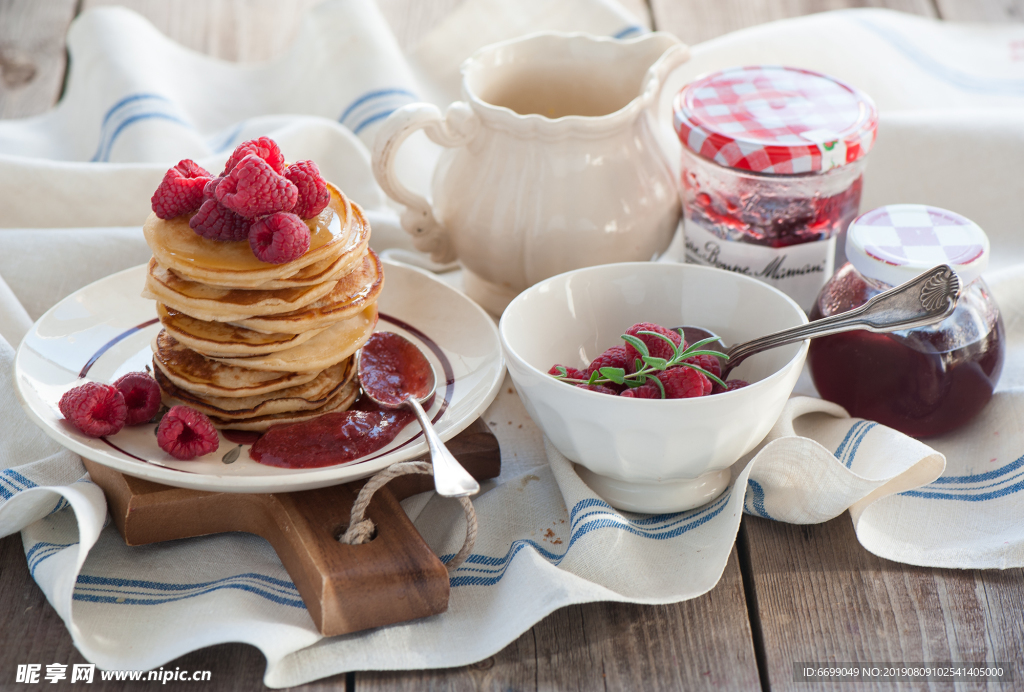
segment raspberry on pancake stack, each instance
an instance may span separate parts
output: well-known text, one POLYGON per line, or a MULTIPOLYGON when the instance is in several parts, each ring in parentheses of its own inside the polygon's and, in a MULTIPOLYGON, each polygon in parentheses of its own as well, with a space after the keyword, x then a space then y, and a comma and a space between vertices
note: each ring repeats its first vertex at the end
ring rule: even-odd
POLYGON ((152 253, 144 295, 157 301, 157 313, 163 327, 154 341, 154 374, 168 404, 182 403, 207 414, 216 427, 255 431, 349 408, 358 393, 353 353, 369 338, 377 322, 376 302, 384 281, 380 261, 369 247, 370 228, 361 209, 321 177, 313 161, 301 161, 287 166, 274 140, 262 138, 241 144, 230 157, 222 174, 216 178, 188 159, 168 171, 152 199, 153 211, 143 228, 152 253))

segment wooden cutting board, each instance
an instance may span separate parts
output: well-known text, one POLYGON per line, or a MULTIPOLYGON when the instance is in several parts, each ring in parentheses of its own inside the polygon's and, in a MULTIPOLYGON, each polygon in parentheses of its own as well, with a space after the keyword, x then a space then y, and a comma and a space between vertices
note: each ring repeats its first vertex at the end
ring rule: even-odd
MULTIPOLYGON (((303 492, 263 494, 216 493, 171 487, 129 476, 89 460, 84 461, 93 481, 104 490, 115 525, 129 546, 235 531, 253 533, 266 539, 274 548, 291 577, 317 627, 327 637, 442 613, 448 607, 449 579, 445 567, 415 529, 399 504, 402 499, 433 488, 432 476, 408 475, 396 478, 375 493, 366 513, 377 527, 375 538, 363 545, 345 545, 336 541, 347 525, 351 508, 365 480, 303 492)), ((482 481, 500 474, 500 451, 497 440, 481 419, 446 444, 472 476, 482 481)))

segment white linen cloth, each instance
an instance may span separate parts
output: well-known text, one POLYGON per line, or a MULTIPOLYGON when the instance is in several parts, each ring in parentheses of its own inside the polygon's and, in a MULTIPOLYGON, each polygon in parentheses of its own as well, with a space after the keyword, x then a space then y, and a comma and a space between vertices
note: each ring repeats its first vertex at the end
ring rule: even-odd
MULTIPOLYGON (((672 515, 644 516, 619 513, 597 497, 543 438, 508 385, 484 416, 502 443, 503 475, 474 501, 481 529, 472 557, 453 574, 450 607, 444 615, 326 640, 317 633, 291 581, 268 544, 256 537, 236 533, 128 549, 108 521, 101 491, 89 481, 77 456, 51 441, 24 418, 12 389, 13 346, 46 308, 86 283, 149 258, 138 225, 147 213, 150 195, 168 166, 189 156, 215 170, 239 141, 266 133, 277 139, 291 158, 310 158, 373 215, 375 248, 407 246, 369 172, 367 152, 375 127, 390 109, 423 96, 443 104, 455 97, 459 61, 480 45, 543 27, 623 36, 643 30, 616 5, 603 1, 468 0, 407 57, 402 55, 372 2, 333 0, 315 8, 290 53, 265 65, 230 65, 185 51, 126 9, 99 9, 82 14, 68 33, 72 69, 65 98, 52 112, 0 126, 0 400, 0 536, 21 530, 29 568, 86 658, 107 669, 153 668, 199 647, 227 641, 251 642, 267 656, 266 684, 279 688, 348 670, 430 668, 463 665, 495 653, 551 611, 569 604, 600 600, 664 603, 693 598, 713 588, 723 572, 743 511, 799 524, 824 521, 850 510, 860 542, 875 554, 912 564, 959 568, 1024 566, 1024 328, 1024 242, 1015 226, 1024 211, 1024 62, 1019 60, 1024 27, 963 26, 875 10, 829 13, 757 27, 697 46, 672 86, 710 69, 745 63, 782 63, 819 69, 852 82, 876 98, 882 119, 866 180, 863 208, 897 202, 935 203, 977 220, 991 235, 993 262, 989 283, 1002 308, 1008 337, 1008 359, 997 396, 976 421, 956 434, 922 443, 868 422, 850 419, 835 406, 807 397, 794 398, 760 449, 734 467, 731 489, 704 508, 672 515)), ((440 555, 451 555, 462 542, 461 509, 426 492, 404 503, 419 530, 440 555)), ((409 178, 423 181, 436 153, 422 142, 412 144, 404 162, 409 178)))

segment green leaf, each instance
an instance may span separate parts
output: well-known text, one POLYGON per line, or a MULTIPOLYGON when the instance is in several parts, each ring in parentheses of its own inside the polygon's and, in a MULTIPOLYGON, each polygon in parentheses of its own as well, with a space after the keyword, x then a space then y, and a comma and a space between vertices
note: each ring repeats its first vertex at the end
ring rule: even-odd
POLYGON ((603 367, 599 369, 599 373, 616 384, 624 384, 625 380, 625 371, 623 368, 603 367))
POLYGON ((624 383, 631 388, 636 388, 642 385, 646 380, 646 375, 639 375, 631 379, 627 378, 624 383))
POLYGON ((658 370, 665 370, 668 368, 669 364, 666 359, 649 356, 643 357, 643 360, 647 365, 658 370))
POLYGON ((634 365, 634 372, 638 372, 642 370, 644 365, 643 361, 639 358, 635 358, 634 365))
POLYGON ((592 385, 600 378, 601 372, 594 370, 596 371, 592 372, 587 383, 587 384, 592 385))
POLYGON ((671 346, 674 353, 676 350, 676 345, 674 341, 669 337, 659 333, 651 331, 643 330, 638 332, 638 334, 650 335, 655 336, 663 340, 671 346))
POLYGON ((634 347, 639 352, 641 356, 649 356, 650 354, 648 347, 645 342, 633 335, 624 334, 621 338, 634 347))
POLYGON ((655 377, 651 377, 650 380, 654 382, 660 391, 661 399, 667 399, 664 387, 662 383, 659 379, 655 377))
POLYGON ((724 353, 716 351, 708 350, 701 350, 688 353, 687 357, 690 357, 702 355, 709 355, 728 360, 729 356, 724 353))
POLYGON ((687 353, 697 350, 701 347, 713 342, 717 342, 721 339, 714 337, 709 337, 699 341, 689 345, 688 344, 687 353))
POLYGON ((561 365, 555 365, 558 375, 555 377, 567 377, 568 373, 566 367, 561 365))
POLYGON ((680 365, 696 370, 704 375, 714 382, 724 387, 727 385, 723 382, 720 378, 716 376, 704 369, 700 367, 693 364, 687 363, 681 363, 680 365))

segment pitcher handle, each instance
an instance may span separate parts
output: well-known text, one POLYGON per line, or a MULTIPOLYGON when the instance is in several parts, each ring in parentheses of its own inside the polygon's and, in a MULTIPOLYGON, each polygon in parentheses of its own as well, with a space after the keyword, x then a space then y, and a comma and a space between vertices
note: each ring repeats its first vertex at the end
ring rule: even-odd
POLYGON ((429 203, 425 198, 406 187, 399 179, 394 168, 394 161, 399 149, 406 139, 417 130, 423 129, 429 138, 437 144, 448 147, 459 147, 473 139, 480 128, 479 118, 465 102, 454 102, 444 114, 433 104, 420 103, 407 105, 393 112, 385 121, 375 140, 372 156, 372 168, 375 179, 388 196, 406 207, 401 216, 401 222, 405 231, 410 234, 417 249, 429 253, 435 262, 444 263, 454 261, 456 254, 447 230, 437 221, 429 203))
POLYGON ((652 110, 656 116, 656 109, 660 99, 660 95, 666 78, 670 73, 689 59, 690 55, 689 46, 680 42, 667 49, 662 55, 648 70, 645 76, 642 88, 643 99, 646 107, 652 110))

